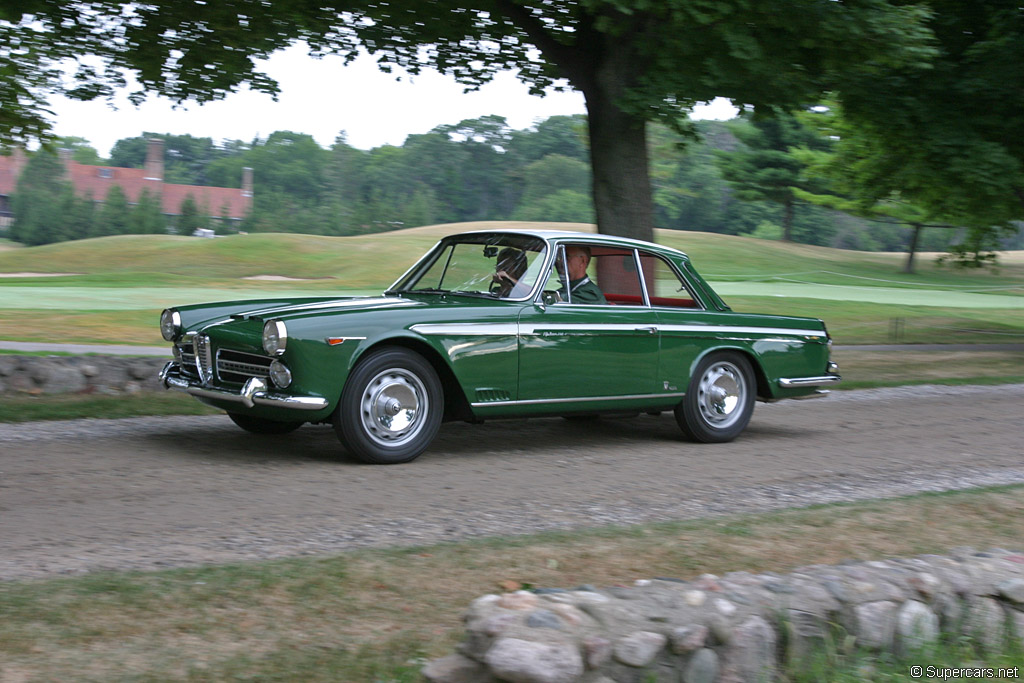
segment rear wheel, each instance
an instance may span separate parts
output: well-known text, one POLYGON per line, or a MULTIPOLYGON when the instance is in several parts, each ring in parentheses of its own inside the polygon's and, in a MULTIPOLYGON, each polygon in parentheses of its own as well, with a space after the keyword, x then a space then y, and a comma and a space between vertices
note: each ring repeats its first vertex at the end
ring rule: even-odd
POLYGON ((685 434, 694 441, 709 443, 725 442, 733 440, 745 429, 752 415, 756 390, 756 385, 750 363, 746 357, 736 352, 719 352, 710 355, 701 361, 692 377, 685 396, 674 410, 677 422, 685 434))
POLYGON ((242 414, 228 412, 228 417, 239 427, 249 432, 256 434, 284 434, 292 432, 304 424, 303 422, 287 422, 264 419, 242 414))
POLYGON ((440 426, 443 410, 443 393, 440 381, 432 366, 419 354, 400 347, 385 347, 372 353, 360 361, 347 380, 332 420, 335 430, 343 445, 357 458, 365 462, 379 464, 395 464, 411 461, 420 455, 433 440, 440 426))

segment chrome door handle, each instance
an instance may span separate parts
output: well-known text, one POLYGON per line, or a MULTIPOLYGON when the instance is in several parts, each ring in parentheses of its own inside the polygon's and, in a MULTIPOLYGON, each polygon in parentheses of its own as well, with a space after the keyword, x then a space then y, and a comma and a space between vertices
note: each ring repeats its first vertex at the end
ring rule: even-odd
POLYGON ((635 331, 640 332, 646 332, 649 334, 653 334, 657 333, 658 329, 656 326, 650 326, 648 327, 641 327, 635 328, 635 331))

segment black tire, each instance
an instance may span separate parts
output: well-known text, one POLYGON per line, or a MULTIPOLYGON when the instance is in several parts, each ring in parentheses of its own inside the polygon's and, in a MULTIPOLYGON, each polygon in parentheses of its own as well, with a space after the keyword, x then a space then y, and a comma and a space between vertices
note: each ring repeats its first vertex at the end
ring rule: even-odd
POLYGON ((687 437, 694 441, 706 443, 719 443, 732 441, 745 429, 752 415, 756 391, 756 384, 752 368, 747 358, 740 353, 728 351, 710 354, 700 362, 690 381, 685 397, 676 407, 674 411, 677 422, 687 437))
POLYGON ((228 417, 238 426, 244 430, 256 434, 270 435, 279 434, 287 434, 297 429, 305 423, 303 422, 287 422, 264 419, 242 414, 228 412, 228 417))
POLYGON ((378 464, 397 464, 412 461, 427 448, 437 434, 443 415, 444 398, 440 380, 430 363, 417 353, 401 347, 385 347, 371 353, 359 362, 347 380, 332 420, 338 438, 350 453, 363 462, 378 464))

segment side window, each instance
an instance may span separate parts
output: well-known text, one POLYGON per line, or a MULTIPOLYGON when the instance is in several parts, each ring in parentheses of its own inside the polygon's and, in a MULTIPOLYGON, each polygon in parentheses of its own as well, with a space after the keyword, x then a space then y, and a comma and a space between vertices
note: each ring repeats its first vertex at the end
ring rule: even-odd
POLYGON ((556 293, 559 301, 565 303, 592 305, 605 305, 614 302, 607 298, 609 294, 626 293, 642 303, 639 276, 633 251, 628 249, 612 249, 583 244, 560 245, 555 253, 555 265, 548 274, 544 287, 546 291, 556 293))
POLYGON ((610 304, 644 306, 643 292, 637 267, 634 249, 626 249, 594 248, 593 253, 594 279, 610 304))
POLYGON ((645 252, 640 252, 640 258, 651 306, 683 308, 701 308, 690 287, 685 280, 680 277, 675 268, 661 257, 645 252))

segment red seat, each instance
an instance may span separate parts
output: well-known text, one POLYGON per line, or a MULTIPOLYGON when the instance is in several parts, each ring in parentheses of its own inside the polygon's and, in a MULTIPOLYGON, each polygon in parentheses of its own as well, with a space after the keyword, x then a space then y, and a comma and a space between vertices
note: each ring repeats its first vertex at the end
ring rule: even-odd
MULTIPOLYGON (((684 308, 696 308, 698 307, 695 301, 691 299, 674 298, 666 297, 650 297, 651 306, 677 307, 684 308)), ((605 298, 610 304, 625 305, 643 305, 642 297, 638 295, 614 294, 605 293, 605 298)))

